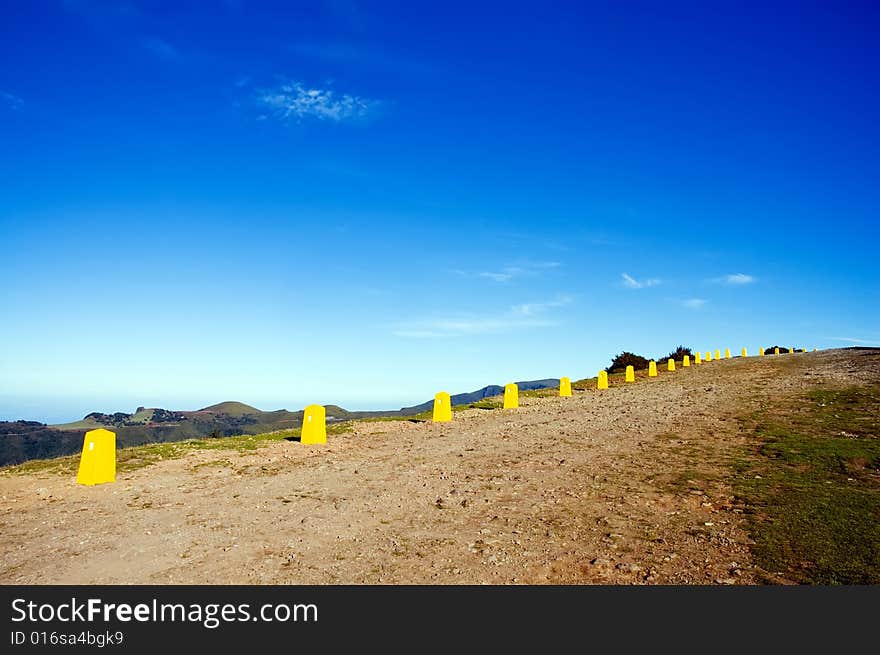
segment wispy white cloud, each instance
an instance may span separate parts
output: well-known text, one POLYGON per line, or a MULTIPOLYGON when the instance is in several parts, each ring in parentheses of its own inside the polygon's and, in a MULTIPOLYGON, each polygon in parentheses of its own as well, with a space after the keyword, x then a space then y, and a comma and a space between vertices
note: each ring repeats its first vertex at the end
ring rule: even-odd
POLYGON ((656 286, 660 284, 661 280, 657 278, 651 278, 643 280, 638 280, 626 273, 622 273, 621 276, 625 287, 632 289, 638 289, 656 286))
POLYGON ((489 279, 496 282, 507 282, 515 278, 532 275, 536 275, 545 270, 549 269, 558 268, 561 264, 558 262, 549 261, 545 262, 526 262, 516 265, 506 266, 499 270, 495 271, 481 271, 474 274, 478 277, 489 279))
POLYGON ((711 279, 712 282, 730 285, 741 285, 750 284, 756 282, 757 278, 751 275, 740 273, 734 273, 711 279))
POLYGON ((682 306, 689 309, 699 309, 703 307, 707 302, 705 299, 699 298, 692 298, 681 301, 682 306))
POLYGON ((380 105, 379 101, 348 94, 337 94, 334 90, 309 87, 297 80, 281 83, 277 88, 260 92, 257 97, 257 102, 275 116, 282 119, 294 119, 298 121, 309 118, 339 122, 345 120, 362 118, 373 112, 380 105))
POLYGON ((176 48, 166 41, 160 38, 154 37, 149 37, 142 40, 144 47, 152 54, 161 59, 170 60, 175 59, 179 57, 179 52, 176 48))
POLYGON ((14 94, 2 91, 0 91, 0 101, 8 108, 14 111, 22 110, 24 103, 22 98, 14 94))
POLYGON ((511 308, 511 312, 515 315, 526 316, 532 316, 543 313, 550 309, 557 308, 571 303, 573 299, 567 295, 561 295, 552 300, 541 302, 524 303, 515 305, 511 308))
POLYGON ((573 298, 567 296, 559 296, 552 300, 541 302, 524 303, 512 306, 505 312, 494 315, 466 315, 426 318, 421 320, 399 324, 393 328, 393 335, 408 338, 437 338, 471 336, 505 332, 518 329, 530 328, 551 327, 559 324, 557 320, 547 315, 550 310, 571 303, 573 298))
POLYGON ((839 341, 843 342, 850 343, 857 345, 880 346, 880 340, 865 339, 861 338, 845 337, 830 337, 831 340, 839 341))

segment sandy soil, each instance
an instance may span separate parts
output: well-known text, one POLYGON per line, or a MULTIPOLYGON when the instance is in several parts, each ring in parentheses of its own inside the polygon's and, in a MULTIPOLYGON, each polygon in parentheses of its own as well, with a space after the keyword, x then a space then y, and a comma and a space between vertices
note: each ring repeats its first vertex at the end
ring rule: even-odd
POLYGON ((741 509, 735 505, 726 477, 725 459, 749 437, 736 416, 821 383, 878 381, 880 352, 833 350, 824 352, 713 362, 602 391, 576 392, 573 398, 522 398, 519 410, 467 410, 447 424, 399 422, 357 423, 352 433, 332 437, 325 447, 282 441, 244 455, 231 451, 202 451, 119 476, 116 483, 88 488, 60 476, 0 475, 0 583, 286 583, 570 583, 747 584, 756 581, 741 509))

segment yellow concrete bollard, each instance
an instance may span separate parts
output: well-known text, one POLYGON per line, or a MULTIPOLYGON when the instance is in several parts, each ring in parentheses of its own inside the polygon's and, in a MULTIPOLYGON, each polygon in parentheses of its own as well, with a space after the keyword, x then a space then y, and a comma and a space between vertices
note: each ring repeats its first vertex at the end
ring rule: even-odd
POLYGON ((433 422, 448 422, 452 420, 451 398, 449 393, 445 392, 438 392, 435 396, 433 411, 433 422))
POLYGON ((731 353, 729 348, 727 349, 725 349, 725 357, 726 359, 730 359, 731 357, 731 353))
POLYGON ((634 371, 634 367, 631 365, 627 365, 625 373, 625 382, 634 382, 635 380, 634 371))
POLYGON ((695 365, 697 364, 701 364, 702 362, 701 354, 699 351, 695 353, 694 360, 695 365))
POLYGON ((684 355, 683 357, 682 366, 685 367, 690 367, 690 359, 688 355, 684 355))
POLYGON ((300 442, 303 444, 321 444, 326 443, 326 411, 324 406, 312 404, 308 406, 304 409, 303 422, 300 442))
POLYGON ((115 482, 116 468, 116 436, 114 432, 101 428, 85 432, 82 454, 76 480, 78 484, 90 486, 104 483, 115 482))
POLYGON ((675 363, 674 359, 670 358, 669 360, 668 358, 668 371, 674 372, 676 370, 675 363))
POLYGON ((814 347, 813 352, 817 352, 817 348, 814 347))
POLYGON ((765 355, 765 351, 763 347, 760 347, 759 350, 759 356, 763 356, 765 355))
POLYGON ((598 373, 597 385, 597 389, 601 390, 608 389, 609 385, 608 380, 608 376, 607 372, 603 370, 598 373))
POLYGON ((716 350, 714 355, 714 359, 716 360, 720 360, 721 358, 720 350, 716 350))
POLYGON ((559 393, 560 397, 572 397, 571 383, 569 377, 562 377, 560 380, 560 384, 559 393))
POLYGON ((794 349, 790 347, 788 352, 790 353, 788 354, 792 354, 796 351, 794 349))
POLYGON ((744 346, 741 351, 741 357, 746 358, 747 356, 747 350, 744 346))
POLYGON ((705 355, 705 361, 707 362, 711 362, 712 360, 712 355, 711 351, 707 351, 705 355))
POLYGON ((518 386, 514 383, 510 383, 505 386, 504 395, 503 408, 506 409, 518 408, 518 386))
POLYGON ((649 377, 656 377, 657 375, 657 369, 655 361, 651 360, 649 363, 648 374, 649 377))

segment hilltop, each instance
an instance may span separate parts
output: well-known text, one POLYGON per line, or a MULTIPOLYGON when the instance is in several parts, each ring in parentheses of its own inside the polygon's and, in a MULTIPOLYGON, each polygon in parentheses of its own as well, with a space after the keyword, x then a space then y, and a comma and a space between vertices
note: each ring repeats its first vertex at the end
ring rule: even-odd
MULTIPOLYGON (((194 411, 139 407, 132 413, 118 412, 110 414, 98 412, 90 412, 82 420, 64 424, 48 425, 32 421, 0 422, 0 466, 22 463, 29 460, 59 457, 80 452, 85 431, 100 428, 113 430, 117 436, 117 446, 121 448, 154 443, 167 443, 206 437, 216 438, 243 435, 253 435, 299 428, 302 424, 303 410, 291 411, 285 409, 264 411, 238 401, 225 401, 194 411)), ((418 415, 432 408, 432 399, 418 405, 392 410, 364 411, 350 411, 333 404, 325 406, 328 423, 361 418, 403 417, 418 415)), ((455 404, 473 403, 502 392, 503 388, 497 385, 488 385, 478 390, 451 396, 455 404)), ((557 379, 518 382, 522 390, 546 388, 558 385, 557 379)))
POLYGON ((590 381, 575 385, 574 397, 558 398, 552 390, 522 393, 519 410, 499 410, 498 398, 485 399, 476 409, 459 408, 450 424, 425 420, 348 420, 332 424, 327 445, 302 446, 295 432, 151 445, 122 451, 117 482, 92 488, 75 485, 76 457, 28 464, 0 471, 0 584, 198 583, 269 584, 346 583, 578 583, 627 584, 880 583, 880 527, 875 519, 880 509, 880 350, 845 349, 771 357, 725 360, 625 383, 614 374, 610 390, 598 392, 590 381), (51 548, 46 547, 45 525, 52 525, 51 548))

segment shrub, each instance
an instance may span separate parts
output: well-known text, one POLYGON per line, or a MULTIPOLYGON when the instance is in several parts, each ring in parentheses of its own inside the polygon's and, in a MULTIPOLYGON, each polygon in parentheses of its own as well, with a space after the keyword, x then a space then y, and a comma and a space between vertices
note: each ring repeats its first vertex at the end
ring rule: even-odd
POLYGON ((682 360, 685 355, 693 358, 693 353, 691 348, 680 345, 673 351, 666 356, 659 359, 659 361, 665 361, 669 359, 678 360, 682 360))
POLYGON ((610 366, 605 369, 607 373, 624 372, 627 366, 632 365, 636 370, 648 368, 649 360, 642 356, 626 351, 613 358, 610 366))

